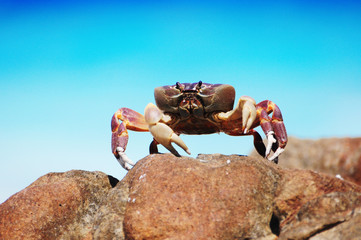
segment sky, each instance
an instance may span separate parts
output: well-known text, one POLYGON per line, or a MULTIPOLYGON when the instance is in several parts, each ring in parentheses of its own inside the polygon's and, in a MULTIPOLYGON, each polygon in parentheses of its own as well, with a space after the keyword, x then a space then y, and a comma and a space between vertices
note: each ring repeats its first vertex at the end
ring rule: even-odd
MULTIPOLYGON (((236 98, 246 95, 253 97, 257 102, 268 99, 276 103, 281 109, 288 135, 300 138, 315 139, 329 137, 361 137, 361 131, 361 3, 354 1, 254 1, 250 3, 244 1, 95 1, 8 1, 0 0, 0 203, 49 172, 61 172, 77 169, 92 171, 102 171, 121 180, 126 173, 111 154, 110 143, 111 134, 110 125, 111 117, 118 108, 127 107, 142 113, 149 102, 154 102, 153 91, 155 87, 183 82, 227 83, 236 88, 236 98)), ((200 153, 247 154, 253 149, 252 136, 233 137, 222 134, 191 136, 181 135, 195 158, 200 153)), ((149 133, 130 132, 127 154, 134 162, 146 156, 152 137, 149 133)), ((182 156, 187 154, 180 149, 182 156)))

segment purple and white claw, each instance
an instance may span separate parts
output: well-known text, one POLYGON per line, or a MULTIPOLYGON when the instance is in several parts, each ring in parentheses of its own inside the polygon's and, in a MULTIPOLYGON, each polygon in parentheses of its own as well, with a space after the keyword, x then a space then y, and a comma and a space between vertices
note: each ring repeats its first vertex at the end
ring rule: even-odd
POLYGON ((279 147, 276 151, 271 157, 267 158, 268 160, 273 161, 284 151, 284 148, 279 147))
POLYGON ((128 157, 125 153, 123 148, 121 147, 117 147, 116 150, 119 156, 117 159, 121 166, 125 169, 129 171, 132 167, 133 166, 135 165, 128 157))

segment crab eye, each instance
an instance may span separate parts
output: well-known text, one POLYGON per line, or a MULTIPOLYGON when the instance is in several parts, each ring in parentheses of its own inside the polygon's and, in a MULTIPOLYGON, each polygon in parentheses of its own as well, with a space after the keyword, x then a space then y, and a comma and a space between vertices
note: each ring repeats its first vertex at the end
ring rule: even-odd
POLYGON ((202 81, 199 81, 196 87, 196 90, 199 91, 200 90, 202 85, 202 81))
POLYGON ((182 92, 184 89, 184 85, 180 84, 182 83, 176 82, 176 89, 180 90, 182 92))

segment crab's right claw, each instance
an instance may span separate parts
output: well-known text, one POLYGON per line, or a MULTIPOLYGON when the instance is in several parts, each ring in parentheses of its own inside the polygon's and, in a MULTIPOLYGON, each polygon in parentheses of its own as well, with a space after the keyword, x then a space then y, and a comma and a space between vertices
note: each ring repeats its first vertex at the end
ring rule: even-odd
POLYGON ((158 107, 151 103, 149 103, 145 109, 145 120, 149 126, 149 130, 157 142, 162 145, 172 153, 176 156, 181 156, 171 144, 173 142, 183 149, 183 150, 189 154, 191 154, 188 148, 181 138, 167 125, 158 121, 162 120, 163 114, 158 107))
POLYGON ((172 145, 171 143, 173 142, 183 149, 183 150, 189 154, 191 154, 188 148, 181 138, 176 134, 173 131, 170 127, 163 123, 156 123, 158 124, 151 125, 150 124, 149 129, 154 138, 157 142, 161 144, 172 153, 176 156, 180 157, 180 155, 177 151, 172 145))

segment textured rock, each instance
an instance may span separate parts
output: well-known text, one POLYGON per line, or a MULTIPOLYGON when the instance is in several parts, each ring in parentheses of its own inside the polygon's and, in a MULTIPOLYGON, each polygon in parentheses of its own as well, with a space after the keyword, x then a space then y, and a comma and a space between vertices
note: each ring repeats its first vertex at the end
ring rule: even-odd
POLYGON ((361 231, 361 220, 356 225, 352 224, 361 217, 361 193, 347 192, 343 193, 337 192, 332 192, 334 193, 325 194, 310 200, 300 207, 296 214, 291 217, 282 229, 279 239, 307 239, 312 237, 312 239, 354 239, 358 236, 360 236, 361 231), (344 233, 351 232, 347 238, 346 235, 338 235, 343 230, 344 233), (332 229, 338 227, 338 230, 332 229), (352 218, 352 222, 348 221, 352 218), (343 223, 346 223, 343 227, 343 223))
POLYGON ((170 154, 158 154, 148 156, 138 162, 121 182, 100 172, 71 171, 64 173, 52 173, 44 176, 0 205, 0 239, 166 239, 326 239, 357 239, 361 234, 361 186, 329 175, 308 170, 285 169, 264 159, 234 155, 228 156, 216 154, 210 155, 201 155, 196 159, 185 157, 177 158, 170 154))
MULTIPOLYGON (((301 139, 291 137, 288 143, 285 151, 280 158, 279 165, 285 167, 290 168, 307 169, 330 174, 334 176, 339 175, 345 179, 361 185, 361 138, 328 138, 315 140, 301 139)), ((251 156, 258 156, 254 151, 251 156)))
POLYGON ((127 182, 123 181, 116 185, 116 187, 110 190, 106 196, 104 196, 103 203, 100 207, 95 217, 93 228, 93 240, 114 239, 125 239, 123 228, 123 224, 125 209, 128 202, 129 186, 127 182))
POLYGON ((65 173, 50 173, 40 178, 28 187, 9 198, 7 201, 0 205, 0 239, 91 239, 92 224, 94 216, 100 206, 101 200, 111 188, 109 177, 105 174, 100 172, 70 171, 65 173))
MULTIPOLYGON (((282 177, 274 204, 275 204, 274 213, 279 222, 280 232, 280 239, 306 239, 313 236, 315 237, 322 232, 326 232, 342 222, 346 222, 355 216, 359 215, 358 208, 360 207, 361 193, 361 188, 357 185, 328 175, 306 170, 282 170, 282 177)), ((333 239, 354 239, 352 238, 330 238, 333 239)), ((357 234, 361 234, 360 230, 357 234)), ((345 229, 348 226, 344 225, 345 229)))
POLYGON ((349 224, 359 218, 359 197, 361 193, 361 188, 354 184, 328 175, 306 170, 287 170, 265 160, 239 156, 207 155, 200 155, 199 159, 185 158, 177 158, 168 154, 150 156, 140 161, 129 173, 124 181, 129 183, 129 196, 124 219, 124 228, 127 239, 263 239, 276 239, 278 234, 280 239, 303 239, 311 237, 316 238, 329 233, 342 222, 345 232, 354 232, 348 236, 350 240, 361 234, 360 229, 349 224))
POLYGON ((360 208, 358 208, 354 210, 354 211, 351 215, 349 220, 337 222, 335 224, 326 226, 325 225, 325 229, 329 229, 327 231, 323 231, 311 237, 310 240, 327 240, 332 239, 332 240, 336 239, 345 240, 352 240, 357 239, 360 237, 361 231, 361 219, 360 208))
POLYGON ((277 171, 277 166, 266 161, 262 162, 250 158, 233 155, 229 156, 201 155, 198 160, 186 157, 178 158, 168 154, 150 156, 137 163, 136 167, 129 172, 127 180, 130 184, 129 197, 124 219, 124 228, 127 238, 132 239, 206 239, 263 238, 273 239, 277 237, 271 232, 270 224, 272 213, 272 204, 275 194, 278 181, 280 177, 277 171))

